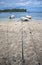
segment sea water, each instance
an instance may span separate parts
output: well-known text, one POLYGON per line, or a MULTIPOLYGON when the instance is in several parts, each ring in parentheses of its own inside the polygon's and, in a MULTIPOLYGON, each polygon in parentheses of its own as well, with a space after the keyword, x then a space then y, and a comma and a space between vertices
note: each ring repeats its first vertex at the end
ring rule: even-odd
POLYGON ((15 18, 20 18, 28 15, 33 17, 31 18, 33 19, 42 19, 42 13, 41 12, 37 13, 38 12, 33 13, 35 12, 30 13, 26 12, 13 12, 9 13, 11 12, 7 12, 5 13, 0 13, 0 20, 9 19, 9 16, 14 15, 15 15, 15 18))
POLYGON ((0 20, 8 20, 9 18, 9 16, 14 15, 15 15, 15 18, 13 19, 18 19, 22 17, 27 16, 27 15, 32 16, 32 19, 42 20, 42 7, 28 7, 27 10, 27 12, 4 12, 0 13, 0 20))

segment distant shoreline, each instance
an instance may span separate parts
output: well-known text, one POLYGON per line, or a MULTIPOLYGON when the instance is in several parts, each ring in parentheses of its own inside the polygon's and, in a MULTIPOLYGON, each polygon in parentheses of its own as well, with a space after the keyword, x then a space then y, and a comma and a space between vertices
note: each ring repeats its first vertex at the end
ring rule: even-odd
POLYGON ((3 9, 5 10, 0 10, 0 12, 27 12, 26 9, 3 9))

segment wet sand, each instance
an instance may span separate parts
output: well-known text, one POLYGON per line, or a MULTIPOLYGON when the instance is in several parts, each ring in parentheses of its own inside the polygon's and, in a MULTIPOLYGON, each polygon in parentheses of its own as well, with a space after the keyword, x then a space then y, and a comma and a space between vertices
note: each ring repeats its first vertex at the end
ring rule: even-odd
POLYGON ((42 20, 33 20, 32 22, 32 20, 25 22, 19 21, 15 21, 11 20, 11 21, 4 22, 0 22, 0 65, 22 65, 22 42, 23 44, 23 52, 25 61, 23 65, 39 65, 40 62, 40 65, 42 65, 42 20))

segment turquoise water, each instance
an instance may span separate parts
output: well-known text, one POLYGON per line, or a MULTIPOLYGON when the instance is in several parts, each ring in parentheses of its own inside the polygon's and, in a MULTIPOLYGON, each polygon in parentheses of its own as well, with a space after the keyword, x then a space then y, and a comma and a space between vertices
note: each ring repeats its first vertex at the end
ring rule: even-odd
POLYGON ((42 20, 42 7, 27 7, 27 11, 29 12, 12 12, 0 13, 0 20, 8 20, 10 15, 15 15, 15 19, 18 19, 24 16, 28 15, 32 16, 32 19, 42 20))
POLYGON ((37 13, 38 12, 33 13, 32 11, 32 13, 24 12, 13 12, 9 13, 11 12, 8 12, 4 13, 0 13, 0 20, 4 20, 9 19, 10 14, 11 15, 15 15, 15 20, 17 17, 17 19, 22 17, 28 15, 32 16, 32 19, 35 19, 42 20, 42 13, 41 12, 37 13))

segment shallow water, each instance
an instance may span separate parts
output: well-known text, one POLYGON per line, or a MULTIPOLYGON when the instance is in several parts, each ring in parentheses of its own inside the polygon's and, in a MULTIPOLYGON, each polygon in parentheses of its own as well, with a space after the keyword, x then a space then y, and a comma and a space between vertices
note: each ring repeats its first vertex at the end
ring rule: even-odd
POLYGON ((7 12, 5 13, 0 13, 0 20, 5 20, 9 19, 10 14, 11 15, 15 15, 15 19, 21 18, 22 17, 28 15, 32 16, 32 19, 42 20, 42 13, 34 13, 22 12, 13 12, 9 13, 11 12, 7 12))

